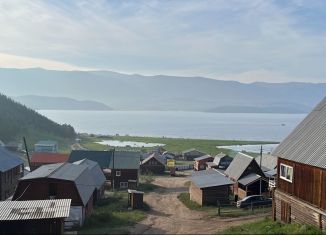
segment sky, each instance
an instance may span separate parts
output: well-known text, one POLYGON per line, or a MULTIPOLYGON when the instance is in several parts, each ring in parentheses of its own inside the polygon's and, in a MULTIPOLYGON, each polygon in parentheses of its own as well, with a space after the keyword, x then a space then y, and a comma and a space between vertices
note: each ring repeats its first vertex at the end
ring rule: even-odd
POLYGON ((177 0, 171 1, 143 0, 98 0, 94 1, 74 0, 49 0, 45 1, 35 0, 0 0, 0 67, 28 68, 33 67, 62 70, 107 70, 132 74, 155 75, 200 76, 225 80, 236 80, 242 82, 264 81, 273 82, 299 81, 304 82, 326 82, 326 0, 177 0))

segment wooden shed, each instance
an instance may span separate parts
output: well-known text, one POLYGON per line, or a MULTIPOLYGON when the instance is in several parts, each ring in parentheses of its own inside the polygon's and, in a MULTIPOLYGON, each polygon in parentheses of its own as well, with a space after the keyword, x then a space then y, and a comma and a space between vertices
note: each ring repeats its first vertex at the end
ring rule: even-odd
POLYGON ((143 208, 143 196, 144 192, 135 190, 128 189, 128 207, 129 207, 133 209, 139 209, 143 208))
POLYGON ((196 148, 191 148, 193 149, 186 150, 182 152, 182 157, 184 160, 193 161, 195 158, 200 157, 206 155, 206 153, 200 151, 195 149, 196 148))
POLYGON ((191 182, 189 190, 190 196, 190 200, 197 202, 200 205, 217 205, 217 203, 224 204, 230 204, 229 197, 232 192, 232 185, 235 183, 217 171, 212 169, 204 171, 196 172, 195 171, 191 177, 191 182))
POLYGON ((196 171, 205 170, 206 168, 206 163, 211 162, 213 161, 213 157, 210 155, 205 155, 194 159, 194 170, 196 171))
POLYGON ((64 219, 69 216, 71 199, 60 199, 58 200, 44 200, 22 201, 6 201, 0 202, 0 234, 63 234, 64 230, 64 219))
POLYGON ((157 153, 154 153, 152 154, 141 162, 140 169, 142 173, 148 173, 150 172, 156 174, 163 174, 165 170, 165 164, 161 159, 157 153))
POLYGON ((274 194, 273 214, 273 218, 288 223, 301 223, 313 225, 321 229, 326 230, 326 152, 325 148, 326 144, 326 98, 324 98, 302 122, 288 135, 271 154, 278 157, 278 167, 276 187, 274 194))

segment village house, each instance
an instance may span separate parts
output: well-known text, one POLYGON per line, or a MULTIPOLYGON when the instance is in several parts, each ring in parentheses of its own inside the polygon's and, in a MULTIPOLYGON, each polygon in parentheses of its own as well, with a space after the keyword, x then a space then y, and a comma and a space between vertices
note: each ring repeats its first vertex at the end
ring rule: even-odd
POLYGON ((165 164, 158 154, 156 152, 154 153, 153 153, 148 157, 142 161, 140 167, 141 173, 151 173, 149 172, 156 174, 163 174, 165 170, 165 164))
POLYGON ((230 164, 232 162, 233 158, 228 155, 223 153, 218 153, 214 158, 213 162, 207 162, 206 164, 208 169, 219 169, 223 170, 227 169, 227 168, 230 164))
POLYGON ((270 154, 262 154, 262 156, 259 156, 255 158, 255 159, 257 163, 261 168, 269 182, 269 188, 271 189, 275 187, 276 178, 277 174, 277 157, 274 156, 270 154))
POLYGON ((140 154, 136 154, 131 151, 127 155, 125 152, 123 153, 116 152, 112 150, 110 151, 100 151, 78 150, 73 150, 71 153, 68 161, 71 162, 79 161, 85 158, 97 162, 103 171, 107 179, 110 183, 111 187, 118 188, 128 188, 132 183, 133 187, 138 186, 139 181, 140 159, 140 154))
POLYGON ((37 142, 34 146, 34 152, 44 152, 57 153, 58 151, 58 143, 57 141, 45 140, 46 141, 41 141, 37 142))
POLYGON ((16 190, 12 199, 21 201, 28 200, 66 199, 71 199, 71 206, 69 218, 67 218, 67 224, 72 227, 82 226, 86 218, 90 216, 93 208, 93 197, 95 189, 96 189, 92 174, 88 168, 88 166, 68 163, 59 163, 55 164, 50 164, 42 166, 20 179, 16 190))
POLYGON ((213 161, 213 157, 210 155, 203 155, 205 156, 198 157, 194 159, 194 170, 197 171, 205 170, 206 168, 206 163, 211 162, 213 161))
POLYGON ((95 188, 95 190, 93 194, 93 199, 94 203, 95 203, 104 197, 105 185, 106 179, 104 174, 97 162, 92 161, 88 159, 85 159, 72 163, 78 165, 87 166, 91 173, 93 180, 95 188))
POLYGON ((326 98, 324 98, 312 111, 278 146, 271 154, 278 157, 278 170, 276 186, 274 193, 273 218, 286 223, 301 223, 313 225, 321 229, 326 230, 326 134, 326 98))
POLYGON ((217 171, 213 169, 209 169, 209 170, 194 172, 191 177, 191 182, 189 190, 190 196, 190 200, 197 202, 200 205, 217 205, 217 203, 222 204, 229 204, 230 202, 229 198, 232 193, 232 185, 235 183, 217 171))
POLYGON ((71 199, 58 199, 54 200, 44 200, 22 201, 6 201, 0 202, 0 234, 64 234, 64 220, 69 216, 71 199))
POLYGON ((30 170, 32 171, 43 165, 50 164, 67 162, 69 158, 69 155, 67 154, 54 153, 44 152, 33 152, 30 162, 30 170))
POLYGON ((228 177, 235 182, 234 189, 234 195, 240 199, 250 195, 257 195, 268 192, 268 183, 264 173, 263 172, 253 157, 239 152, 229 166, 225 171, 224 174, 228 177))
POLYGON ((0 199, 1 201, 5 200, 11 196, 12 196, 14 192, 19 179, 24 176, 23 175, 23 171, 24 167, 23 162, 20 157, 10 152, 6 149, 4 147, 0 147, 0 199))
POLYGON ((191 148, 193 149, 186 150, 182 152, 182 157, 184 160, 193 161, 195 158, 200 157, 206 155, 206 153, 204 153, 195 149, 196 148, 191 148))

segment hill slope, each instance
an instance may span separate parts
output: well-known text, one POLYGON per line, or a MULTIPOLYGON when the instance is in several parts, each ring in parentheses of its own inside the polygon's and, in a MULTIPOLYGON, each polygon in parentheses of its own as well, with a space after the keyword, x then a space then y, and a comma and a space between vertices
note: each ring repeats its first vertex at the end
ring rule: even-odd
POLYGON ((248 107, 276 107, 280 105, 297 110, 309 109, 325 96, 326 92, 326 84, 302 83, 254 83, 248 84, 232 81, 224 81, 198 77, 153 76, 129 75, 105 71, 54 71, 39 69, 0 69, 0 76, 1 84, 0 91, 12 96, 29 95, 27 94, 46 96, 67 97, 81 100, 88 99, 108 104, 118 110, 185 110, 196 111, 219 110, 219 107, 240 107, 244 106, 248 107))
POLYGON ((94 101, 86 100, 81 101, 69 98, 63 97, 51 97, 45 96, 25 95, 27 96, 23 96, 13 97, 13 99, 24 105, 33 109, 39 110, 43 109, 44 110, 97 110, 112 110, 112 108, 102 103, 94 101))
POLYGON ((70 139, 74 138, 76 134, 72 126, 66 125, 60 125, 54 122, 39 114, 33 110, 26 107, 16 102, 1 94, 0 95, 0 108, 1 112, 0 119, 0 140, 6 142, 14 140, 21 140, 23 136, 26 136, 30 145, 41 139, 51 139, 61 141, 64 139, 70 139))

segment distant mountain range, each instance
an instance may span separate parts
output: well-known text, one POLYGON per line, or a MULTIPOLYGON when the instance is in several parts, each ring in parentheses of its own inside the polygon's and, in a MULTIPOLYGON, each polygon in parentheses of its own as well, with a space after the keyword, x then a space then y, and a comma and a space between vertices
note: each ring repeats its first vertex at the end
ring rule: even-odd
MULTIPOLYGON (((217 112, 271 112, 290 113, 307 112, 326 95, 326 83, 320 83, 265 83, 259 82, 247 84, 234 81, 224 81, 198 77, 187 77, 165 76, 161 75, 155 76, 129 75, 106 71, 53 71, 35 68, 37 69, 0 69, 0 92, 12 96, 37 95, 35 96, 65 97, 78 100, 91 100, 101 103, 101 107, 107 106, 117 110, 171 110, 217 112)), ((28 106, 37 107, 35 100, 28 106)), ((94 107, 98 105, 93 103, 94 107)))
POLYGON ((113 109, 104 104, 99 102, 86 100, 84 101, 79 101, 74 99, 63 97, 55 97, 41 96, 31 95, 27 95, 25 96, 11 97, 18 102, 23 104, 33 109, 40 110, 96 110, 111 110, 113 109))

